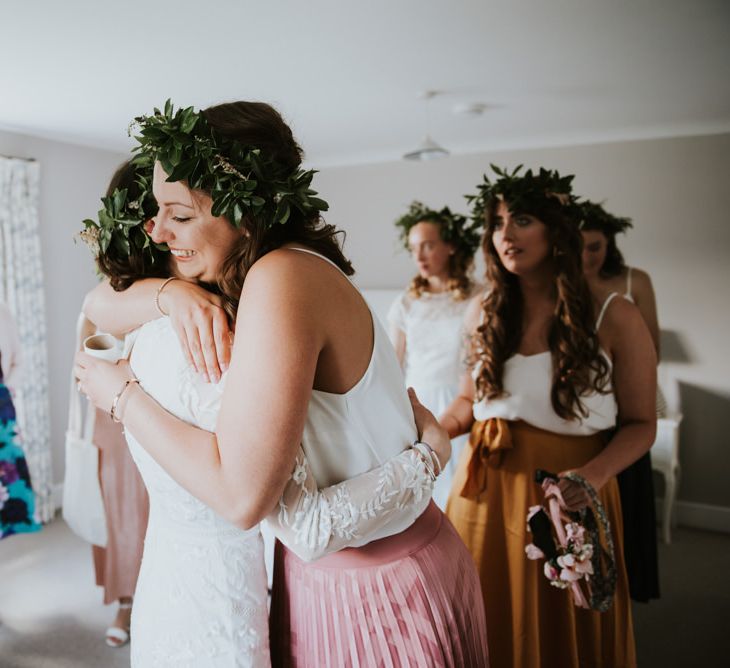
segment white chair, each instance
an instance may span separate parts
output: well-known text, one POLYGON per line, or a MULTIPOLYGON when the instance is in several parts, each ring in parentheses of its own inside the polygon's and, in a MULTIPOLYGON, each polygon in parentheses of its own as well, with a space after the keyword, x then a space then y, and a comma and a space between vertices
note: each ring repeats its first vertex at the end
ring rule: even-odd
POLYGON ((662 513, 662 537, 665 544, 669 544, 671 540, 670 533, 670 526, 674 526, 672 513, 680 474, 679 451, 679 430, 682 418, 681 413, 673 416, 657 419, 657 428, 656 439, 651 449, 652 469, 663 475, 665 483, 665 490, 662 513))

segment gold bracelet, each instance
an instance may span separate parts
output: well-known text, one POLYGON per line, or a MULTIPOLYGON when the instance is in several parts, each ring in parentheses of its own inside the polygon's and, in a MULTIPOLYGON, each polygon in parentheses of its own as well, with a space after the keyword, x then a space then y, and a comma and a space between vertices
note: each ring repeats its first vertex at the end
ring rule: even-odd
POLYGON ((156 293, 154 301, 157 309, 159 313, 163 316, 169 315, 163 311, 160 305, 159 300, 163 289, 172 281, 177 279, 177 277, 169 277, 164 281, 158 289, 156 293))
POLYGON ((113 421, 119 423, 122 421, 118 416, 116 411, 117 411, 118 404, 122 396, 130 384, 134 384, 135 383, 139 384, 139 380, 137 378, 133 378, 126 381, 122 388, 119 392, 115 397, 112 403, 110 411, 110 416, 113 421))

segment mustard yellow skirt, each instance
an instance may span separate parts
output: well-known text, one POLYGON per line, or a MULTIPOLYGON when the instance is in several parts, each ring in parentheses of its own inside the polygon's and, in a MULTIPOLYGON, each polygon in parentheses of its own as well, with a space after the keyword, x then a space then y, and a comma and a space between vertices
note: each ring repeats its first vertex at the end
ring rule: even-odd
POLYGON ((618 583, 612 608, 602 613, 575 608, 570 591, 553 588, 543 573, 543 560, 532 561, 526 558, 525 546, 532 541, 527 531, 526 518, 529 507, 543 502, 542 490, 534 481, 534 471, 539 468, 555 473, 580 467, 602 450, 606 438, 600 434, 589 436, 566 436, 542 430, 523 423, 494 419, 475 423, 468 443, 460 457, 446 512, 472 555, 479 573, 485 605, 491 666, 522 668, 542 667, 549 668, 615 668, 635 666, 636 660, 629 594, 623 554, 623 532, 619 490, 614 478, 599 493, 613 532, 618 583))

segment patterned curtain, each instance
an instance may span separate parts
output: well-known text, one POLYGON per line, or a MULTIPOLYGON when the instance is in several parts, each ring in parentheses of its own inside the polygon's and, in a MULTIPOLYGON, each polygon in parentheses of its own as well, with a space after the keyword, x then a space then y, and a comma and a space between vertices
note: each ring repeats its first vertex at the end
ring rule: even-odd
POLYGON ((0 299, 8 305, 17 323, 21 344, 22 381, 16 390, 15 404, 22 445, 29 468, 35 493, 38 519, 43 522, 50 521, 54 511, 52 495, 52 476, 45 309, 39 229, 39 163, 0 156, 0 299))

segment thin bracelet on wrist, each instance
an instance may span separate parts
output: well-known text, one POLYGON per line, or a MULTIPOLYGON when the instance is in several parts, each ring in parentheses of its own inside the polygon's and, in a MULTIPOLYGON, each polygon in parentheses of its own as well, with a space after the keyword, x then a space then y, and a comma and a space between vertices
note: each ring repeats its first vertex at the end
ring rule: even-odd
POLYGON ((414 442, 412 447, 419 452, 433 481, 439 476, 442 471, 442 467, 438 456, 429 444, 418 440, 414 442))
POLYGON ((159 313, 163 316, 170 315, 162 310, 159 300, 162 292, 165 287, 172 281, 177 279, 177 277, 169 277, 161 284, 156 293, 154 300, 155 305, 159 313))
POLYGON ((130 385, 135 383, 139 384, 139 380, 137 378, 133 378, 126 381, 121 389, 115 397, 114 397, 110 411, 110 416, 113 421, 118 423, 122 421, 117 412, 119 402, 122 396, 130 385))
POLYGON ((414 445, 413 450, 418 458, 422 463, 431 482, 435 482, 437 477, 433 467, 433 462, 431 458, 414 445))
POLYGON ((440 475, 443 469, 439 458, 435 450, 427 443, 423 441, 418 441, 419 444, 426 447, 431 458, 434 464, 434 467, 436 471, 436 476, 440 475))

